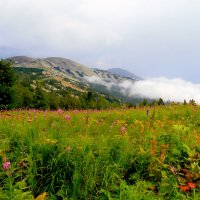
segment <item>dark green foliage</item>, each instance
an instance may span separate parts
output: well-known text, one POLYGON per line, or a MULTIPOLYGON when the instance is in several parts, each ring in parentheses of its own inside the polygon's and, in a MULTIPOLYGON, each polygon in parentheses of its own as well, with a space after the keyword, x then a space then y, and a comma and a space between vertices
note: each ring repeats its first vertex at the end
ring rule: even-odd
MULTIPOLYGON (((118 107, 122 105, 119 102, 119 101, 107 95, 103 95, 93 91, 85 92, 81 92, 73 89, 69 87, 65 87, 58 81, 50 77, 47 78, 43 73, 43 69, 35 68, 16 67, 14 69, 16 80, 15 86, 6 89, 2 88, 1 91, 3 94, 4 100, 4 104, 9 106, 4 106, 1 108, 27 108, 48 109, 55 110, 59 108, 66 109, 104 109, 114 107, 118 107)), ((78 88, 85 89, 80 83, 76 83, 78 88)), ((72 81, 65 78, 65 82, 66 81, 70 83, 72 81)))
POLYGON ((165 104, 162 98, 159 98, 158 103, 158 105, 164 105, 165 104))
POLYGON ((11 88, 6 86, 0 85, 0 108, 3 109, 8 108, 9 105, 12 101, 12 94, 13 92, 11 88))
POLYGON ((14 83, 15 79, 14 72, 12 68, 12 63, 9 61, 0 60, 0 108, 7 108, 7 107, 12 101, 12 90, 11 88, 14 83))
POLYGON ((15 108, 29 108, 34 106, 32 105, 33 99, 33 94, 28 87, 26 87, 20 84, 17 84, 13 86, 13 90, 14 92, 13 97, 13 101, 12 106, 15 108))
POLYGON ((49 144, 44 147, 43 145, 38 146, 38 145, 33 147, 34 154, 35 156, 31 159, 36 160, 36 162, 37 176, 35 177, 37 181, 37 185, 36 183, 34 190, 34 193, 38 195, 44 191, 49 192, 53 191, 54 195, 55 194, 65 185, 67 186, 72 180, 73 171, 74 169, 74 165, 71 160, 69 156, 65 153, 65 151, 61 152, 57 145, 56 145, 49 144), (38 155, 42 155, 39 158, 38 155))
POLYGON ((144 99, 140 104, 140 106, 148 106, 149 104, 147 99, 144 99))
POLYGON ((35 68, 31 68, 19 67, 15 67, 14 70, 16 74, 18 81, 23 81, 24 79, 35 80, 41 79, 45 77, 42 73, 44 71, 43 69, 35 68))
POLYGON ((14 72, 12 68, 12 62, 3 60, 0 60, 0 84, 4 86, 11 87, 14 83, 15 79, 14 72))
POLYGON ((48 107, 48 105, 47 100, 43 91, 39 84, 38 83, 34 93, 33 100, 33 107, 39 109, 47 109, 48 107))

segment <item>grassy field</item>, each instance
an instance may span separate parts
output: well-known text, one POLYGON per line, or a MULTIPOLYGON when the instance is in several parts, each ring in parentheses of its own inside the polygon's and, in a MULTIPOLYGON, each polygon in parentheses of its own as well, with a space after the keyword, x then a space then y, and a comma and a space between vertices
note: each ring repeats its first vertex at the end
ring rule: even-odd
POLYGON ((41 199, 98 199, 102 200, 113 199, 129 200, 160 199, 180 200, 187 199, 200 199, 200 106, 179 105, 177 106, 163 106, 152 108, 144 108, 101 111, 39 111, 35 110, 23 111, 5 111, 0 113, 0 199, 18 200, 41 199))

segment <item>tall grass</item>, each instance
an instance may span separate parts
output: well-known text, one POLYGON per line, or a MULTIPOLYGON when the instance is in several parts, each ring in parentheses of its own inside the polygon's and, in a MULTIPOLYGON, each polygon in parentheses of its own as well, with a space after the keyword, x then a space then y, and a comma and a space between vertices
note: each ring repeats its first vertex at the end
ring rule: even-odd
POLYGON ((72 111, 66 112, 38 111, 34 110, 26 111, 5 111, 0 113, 0 199, 33 199, 42 194, 48 199, 126 199, 200 199, 199 185, 200 179, 200 169, 199 165, 200 155, 200 137, 199 133, 200 129, 200 107, 184 106, 175 106, 148 108, 150 114, 146 114, 146 108, 121 110, 97 111, 72 111), (11 163, 8 169, 3 168, 3 163, 9 162, 11 163))

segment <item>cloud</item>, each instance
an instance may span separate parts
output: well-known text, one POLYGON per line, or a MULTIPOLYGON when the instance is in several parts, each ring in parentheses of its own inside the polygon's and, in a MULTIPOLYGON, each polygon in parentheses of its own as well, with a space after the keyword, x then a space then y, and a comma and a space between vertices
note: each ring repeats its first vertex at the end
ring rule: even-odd
POLYGON ((160 0, 73 0, 1 0, 0 13, 0 57, 23 55, 38 57, 55 56, 60 56, 75 60, 91 67, 97 67, 96 64, 100 60, 104 63, 109 63, 111 68, 122 67, 142 77, 154 76, 181 77, 188 80, 199 81, 199 67, 200 63, 199 54, 200 39, 199 41, 200 29, 199 23, 200 13, 200 0, 170 0, 172 1, 160 0), (2 48, 11 49, 15 49, 15 51, 3 51, 2 48))
POLYGON ((200 103, 200 84, 194 84, 192 83, 178 78, 174 79, 169 79, 162 77, 160 78, 156 78, 145 80, 139 81, 134 84, 131 85, 130 83, 124 82, 120 85, 120 87, 126 89, 124 90, 129 89, 128 95, 131 96, 138 95, 142 97, 150 98, 155 99, 161 98, 166 101, 171 100, 169 101, 182 102, 184 101, 184 99, 188 101, 191 99, 195 99, 195 100, 199 105, 200 103))
POLYGON ((113 86, 116 86, 116 83, 109 81, 104 80, 106 79, 102 79, 96 76, 91 76, 89 77, 85 77, 85 80, 89 81, 88 82, 97 84, 101 85, 106 86, 107 89, 110 90, 111 90, 113 86))
POLYGON ((119 87, 119 90, 121 93, 130 97, 139 97, 144 98, 157 99, 161 98, 165 101, 183 102, 184 100, 188 101, 192 99, 193 99, 197 102, 196 103, 200 104, 200 84, 196 84, 183 80, 179 78, 173 79, 169 79, 164 77, 156 78, 151 78, 146 80, 142 80, 134 82, 129 80, 118 83, 110 82, 109 83, 106 81, 97 77, 91 77, 87 79, 87 80, 94 83, 99 84, 106 86, 109 90, 111 90, 113 86, 119 87))

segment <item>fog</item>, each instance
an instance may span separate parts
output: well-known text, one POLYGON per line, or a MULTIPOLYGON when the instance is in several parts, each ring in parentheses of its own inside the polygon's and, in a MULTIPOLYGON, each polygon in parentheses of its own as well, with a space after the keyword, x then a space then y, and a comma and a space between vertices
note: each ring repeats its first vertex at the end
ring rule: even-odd
POLYGON ((121 93, 130 97, 138 96, 142 98, 146 98, 155 99, 161 98, 165 101, 183 102, 185 99, 187 102, 191 99, 195 99, 196 103, 200 104, 200 84, 196 84, 180 79, 181 78, 169 79, 164 77, 156 78, 151 78, 144 80, 137 81, 135 82, 127 80, 119 83, 118 84, 114 82, 108 82, 102 79, 92 76, 94 77, 87 77, 87 80, 90 82, 103 85, 107 87, 110 90, 112 90, 112 86, 118 86, 121 93))

